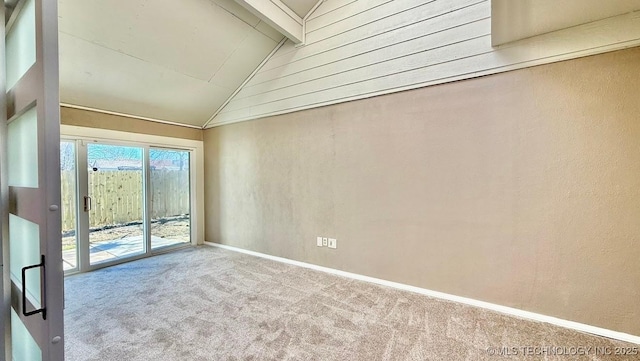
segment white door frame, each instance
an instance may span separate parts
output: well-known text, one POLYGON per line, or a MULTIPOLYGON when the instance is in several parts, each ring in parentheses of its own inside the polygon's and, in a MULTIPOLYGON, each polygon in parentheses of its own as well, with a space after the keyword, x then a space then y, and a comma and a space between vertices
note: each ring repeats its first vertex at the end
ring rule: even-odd
MULTIPOLYGON (((2 202, 3 296, 2 324, 4 332, 1 358, 13 359, 11 347, 11 317, 13 309, 39 347, 43 361, 62 361, 64 357, 63 297, 64 291, 60 234, 60 215, 59 126, 58 21, 56 1, 42 0, 33 0, 35 16, 35 62, 7 93, 5 74, 0 81, 1 94, 0 111, 2 158, 0 166, 2 202), (8 218, 10 212, 39 226, 39 252, 44 262, 41 267, 41 304, 47 311, 28 316, 20 300, 24 290, 11 279, 10 264, 8 218), (9 160, 7 154, 7 124, 30 109, 35 109, 37 116, 37 167, 38 181, 36 187, 9 186, 7 173, 9 160)), ((6 58, 5 35, 11 29, 5 29, 3 21, 2 30, 1 68, 6 75, 6 58)), ((26 1, 22 0, 16 7, 12 18, 21 12, 26 1)), ((3 5, 2 15, 4 21, 4 10, 3 5)))
POLYGON ((11 351, 6 344, 10 336, 10 308, 6 305, 10 305, 11 299, 10 289, 4 286, 10 283, 9 276, 8 253, 4 251, 7 247, 8 237, 8 189, 7 163, 6 140, 7 136, 6 99, 5 91, 6 87, 5 30, 5 5, 0 8, 0 17, 3 21, 0 25, 0 70, 0 115, 0 223, 0 258, 2 273, 0 277, 0 290, 2 290, 2 310, 0 313, 0 328, 2 332, 0 339, 0 360, 5 360, 11 351))

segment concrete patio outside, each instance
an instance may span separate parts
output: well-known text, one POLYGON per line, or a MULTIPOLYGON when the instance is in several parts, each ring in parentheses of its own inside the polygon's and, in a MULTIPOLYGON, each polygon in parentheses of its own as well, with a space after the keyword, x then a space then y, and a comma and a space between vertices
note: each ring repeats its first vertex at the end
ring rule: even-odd
MULTIPOLYGON (((116 259, 124 258, 143 253, 144 251, 144 245, 143 236, 129 237, 90 243, 90 262, 93 264, 116 259)), ((152 249, 157 249, 174 245, 188 243, 180 239, 175 239, 152 236, 151 239, 152 249)), ((63 262, 65 271, 76 268, 77 262, 77 247, 63 251, 63 262)))

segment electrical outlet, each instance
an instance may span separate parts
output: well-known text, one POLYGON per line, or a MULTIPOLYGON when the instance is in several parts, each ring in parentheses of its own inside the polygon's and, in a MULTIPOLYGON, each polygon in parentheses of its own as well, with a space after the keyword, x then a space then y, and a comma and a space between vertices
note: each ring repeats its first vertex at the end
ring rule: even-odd
POLYGON ((317 246, 319 247, 323 247, 323 241, 322 237, 317 237, 317 246))
POLYGON ((328 241, 328 247, 331 248, 336 249, 337 247, 337 239, 329 238, 328 241))
POLYGON ((322 245, 326 247, 327 245, 328 247, 328 238, 324 237, 322 239, 322 245))

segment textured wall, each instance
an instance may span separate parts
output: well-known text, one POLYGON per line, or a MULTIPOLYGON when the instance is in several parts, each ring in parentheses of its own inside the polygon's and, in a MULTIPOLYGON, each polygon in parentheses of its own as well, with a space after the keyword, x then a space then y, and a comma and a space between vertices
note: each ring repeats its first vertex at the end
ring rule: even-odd
POLYGON ((278 116, 205 130, 206 178, 206 240, 513 307, 633 334, 640 336, 640 104, 637 93, 640 82, 640 47, 626 50, 278 116), (337 237, 339 249, 316 248, 315 236, 337 237))
POLYGON ((152 135, 164 136, 195 140, 202 140, 202 130, 193 128, 172 125, 121 116, 114 115, 66 107, 61 107, 61 123, 65 125, 79 126, 105 129, 152 135))

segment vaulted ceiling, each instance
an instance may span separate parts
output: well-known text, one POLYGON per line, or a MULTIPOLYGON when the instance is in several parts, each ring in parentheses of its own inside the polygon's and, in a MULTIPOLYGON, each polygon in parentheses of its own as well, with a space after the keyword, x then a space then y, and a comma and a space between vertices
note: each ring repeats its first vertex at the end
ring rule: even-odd
MULTIPOLYGON (((295 43, 303 39, 303 18, 318 5, 324 6, 334 0, 183 0, 176 2, 145 0, 114 1, 110 0, 59 0, 60 93, 62 105, 66 105, 201 128, 226 104, 259 66, 282 42, 285 34, 295 43)), ((639 9, 640 0, 492 0, 492 41, 497 45, 639 9)))
MULTIPOLYGON (((178 2, 138 0, 120 1, 116 7, 112 0, 59 0, 60 88, 61 104, 112 112, 193 126, 201 127, 256 68, 283 38, 281 34, 232 0, 182 0, 178 2)), ((293 11, 302 12, 313 5, 310 0, 288 0, 295 5, 293 11)))

